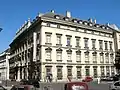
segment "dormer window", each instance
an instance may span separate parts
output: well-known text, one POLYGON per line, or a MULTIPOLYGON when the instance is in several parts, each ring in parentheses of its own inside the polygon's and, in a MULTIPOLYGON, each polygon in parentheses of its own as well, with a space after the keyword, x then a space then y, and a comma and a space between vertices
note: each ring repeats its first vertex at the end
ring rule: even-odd
POLYGON ((84 21, 84 25, 87 25, 88 24, 87 21, 84 21))
POLYGON ((56 20, 57 19, 60 19, 60 16, 59 15, 55 15, 56 20))
POLYGON ((76 23, 77 23, 77 19, 73 19, 72 21, 76 23))
POLYGON ((106 27, 104 28, 108 30, 109 28, 110 27, 106 27))
POLYGON ((83 23, 82 20, 79 20, 78 23, 82 24, 83 23))
POLYGON ((99 27, 99 24, 96 24, 93 26, 98 27, 99 27))
POLYGON ((87 24, 90 26, 93 26, 93 24, 91 23, 87 24))
POLYGON ((105 26, 103 25, 100 27, 103 29, 105 29, 105 26))
POLYGON ((64 17, 64 20, 67 21, 70 19, 68 17, 64 17))

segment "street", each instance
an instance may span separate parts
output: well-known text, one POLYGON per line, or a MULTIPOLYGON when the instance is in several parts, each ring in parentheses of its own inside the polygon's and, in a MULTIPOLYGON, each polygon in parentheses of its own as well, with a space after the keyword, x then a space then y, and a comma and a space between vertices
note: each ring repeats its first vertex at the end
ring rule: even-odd
MULTIPOLYGON (((65 90, 63 89, 64 87, 64 83, 60 82, 62 83, 42 83, 40 84, 41 90, 65 90)), ((109 90, 109 84, 105 83, 96 84, 98 83, 96 82, 90 82, 92 83, 87 83, 88 85, 89 90, 109 90)))

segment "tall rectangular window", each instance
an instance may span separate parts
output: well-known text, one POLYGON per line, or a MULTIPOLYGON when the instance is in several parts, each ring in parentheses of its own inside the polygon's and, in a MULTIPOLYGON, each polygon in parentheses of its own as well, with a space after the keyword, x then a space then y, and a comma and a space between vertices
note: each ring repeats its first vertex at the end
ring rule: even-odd
POLYGON ((77 62, 81 62, 81 53, 76 53, 76 60, 77 62))
POLYGON ((77 67, 77 79, 80 79, 81 77, 81 67, 77 67))
POLYGON ((108 45, 106 40, 105 42, 105 50, 108 50, 108 46, 106 45, 108 45))
POLYGON ((103 41, 101 40, 99 40, 99 49, 102 50, 103 48, 103 41))
POLYGON ((114 66, 111 66, 111 75, 114 76, 115 75, 114 70, 114 66))
POLYGON ((67 37, 67 46, 70 46, 71 44, 71 37, 67 37))
POLYGON ((51 34, 47 34, 46 37, 46 43, 51 43, 51 34))
POLYGON ((109 63, 109 54, 107 52, 105 55, 105 59, 106 63, 109 63))
POLYGON ((71 57, 72 53, 67 53, 68 57, 68 60, 71 61, 72 60, 71 57))
POLYGON ((110 50, 114 50, 112 48, 112 42, 109 42, 110 50))
POLYGON ((47 75, 52 74, 52 70, 51 72, 52 67, 48 66, 46 68, 46 76, 49 76, 47 75))
POLYGON ((57 35, 57 44, 61 44, 61 35, 57 35))
POLYGON ((67 67, 67 76, 68 76, 72 77, 72 67, 67 67))
POLYGON ((84 41, 85 47, 83 48, 88 49, 88 38, 85 38, 84 41))
POLYGON ((93 63, 97 63, 97 54, 93 54, 93 63))
POLYGON ((113 54, 110 54, 110 62, 113 63, 114 61, 114 59, 113 54))
POLYGON ((57 68, 57 78, 58 80, 62 80, 63 75, 62 74, 62 68, 63 67, 59 66, 57 68))
POLYGON ((97 68, 93 68, 94 76, 94 78, 97 78, 97 68))
POLYGON ((96 40, 94 39, 92 39, 92 49, 95 49, 96 44, 96 40))
POLYGON ((50 60, 51 58, 51 51, 46 51, 46 59, 50 60))
POLYGON ((89 54, 85 53, 85 63, 89 63, 89 54))
POLYGON ((57 52, 57 60, 62 60, 62 52, 58 51, 57 52))
POLYGON ((104 66, 101 66, 101 77, 104 77, 105 75, 104 70, 104 66))
POLYGON ((89 68, 85 68, 86 72, 86 76, 89 76, 90 75, 90 71, 89 68))
POLYGON ((104 63, 104 54, 102 53, 100 53, 100 63, 104 63))
POLYGON ((110 76, 110 74, 109 71, 110 73, 109 67, 110 66, 106 66, 106 75, 109 76, 110 76))
POLYGON ((76 46, 80 46, 80 38, 77 37, 76 40, 76 46))

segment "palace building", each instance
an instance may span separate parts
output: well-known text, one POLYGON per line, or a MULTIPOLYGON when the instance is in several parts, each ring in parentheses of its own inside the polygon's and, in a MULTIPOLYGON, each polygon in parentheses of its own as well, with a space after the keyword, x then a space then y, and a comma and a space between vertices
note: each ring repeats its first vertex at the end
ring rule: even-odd
POLYGON ((116 30, 110 27, 109 24, 97 24, 96 21, 91 19, 87 20, 83 20, 71 17, 71 12, 66 11, 66 15, 57 14, 52 10, 53 11, 43 14, 39 14, 34 20, 30 20, 26 21, 24 25, 18 30, 14 39, 10 45, 10 51, 11 56, 9 62, 10 66, 10 70, 9 74, 11 79, 19 80, 24 79, 31 79, 36 78, 42 81, 45 81, 48 74, 51 73, 53 77, 53 81, 66 81, 68 76, 72 79, 76 79, 77 80, 85 77, 86 76, 91 76, 95 78, 99 77, 110 76, 116 74, 116 70, 114 66, 115 52, 118 48, 119 42, 120 42, 119 38, 120 32, 119 30, 116 30))

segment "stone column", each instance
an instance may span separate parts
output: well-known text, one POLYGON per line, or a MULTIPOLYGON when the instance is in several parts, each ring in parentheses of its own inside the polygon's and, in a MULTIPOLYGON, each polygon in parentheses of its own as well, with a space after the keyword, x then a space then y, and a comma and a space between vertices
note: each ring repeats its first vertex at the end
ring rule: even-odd
POLYGON ((99 78, 101 75, 101 70, 100 66, 97 67, 97 72, 99 78))
POLYGON ((75 64, 72 68, 72 70, 73 80, 76 80, 77 78, 77 70, 75 64))
POLYGON ((62 70, 63 74, 62 72, 63 76, 63 81, 67 81, 67 66, 65 65, 64 64, 62 70))
POLYGON ((33 61, 36 61, 36 51, 37 47, 36 42, 37 35, 35 31, 33 34, 33 61))

